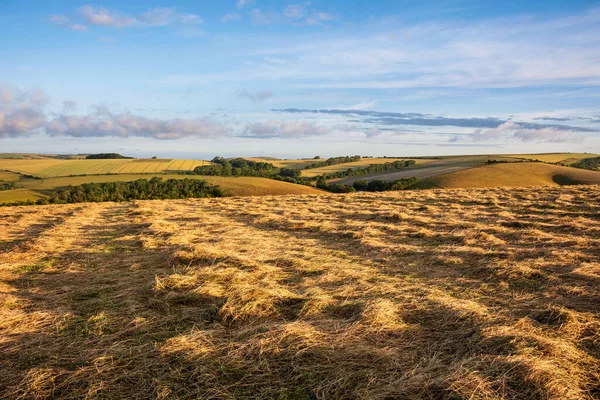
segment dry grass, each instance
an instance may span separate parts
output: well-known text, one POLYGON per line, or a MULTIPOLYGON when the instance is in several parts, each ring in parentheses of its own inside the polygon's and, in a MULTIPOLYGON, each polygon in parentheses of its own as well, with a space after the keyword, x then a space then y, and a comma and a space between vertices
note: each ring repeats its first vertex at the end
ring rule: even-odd
POLYGON ((600 267, 599 186, 556 188, 424 191, 370 194, 236 198, 4 208, 0 210, 0 390, 0 398, 180 399, 600 399, 600 267))
POLYGON ((511 163, 504 164, 489 165, 436 176, 423 181, 419 186, 430 188, 472 188, 505 187, 546 186, 551 186, 577 184, 600 184, 600 172, 591 171, 539 163, 511 163))

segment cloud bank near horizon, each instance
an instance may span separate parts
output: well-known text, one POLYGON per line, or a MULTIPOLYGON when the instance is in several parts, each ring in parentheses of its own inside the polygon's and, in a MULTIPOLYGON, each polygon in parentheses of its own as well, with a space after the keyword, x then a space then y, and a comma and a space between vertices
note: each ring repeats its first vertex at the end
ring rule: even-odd
MULTIPOLYGON (((507 120, 498 118, 459 118, 420 113, 383 112, 368 110, 272 109, 273 115, 259 119, 237 124, 227 120, 215 120, 208 116, 201 116, 194 118, 152 118, 125 111, 114 111, 105 105, 95 106, 93 112, 82 115, 72 113, 77 109, 77 103, 70 100, 62 101, 62 112, 52 113, 46 110, 51 99, 40 89, 24 90, 4 84, 0 88, 0 138, 27 137, 38 134, 78 138, 95 137, 143 137, 161 140, 172 140, 190 137, 211 139, 226 138, 280 139, 337 136, 339 140, 360 135, 366 140, 394 136, 431 134, 431 130, 448 127, 467 129, 462 135, 445 134, 449 143, 469 141, 473 143, 511 140, 536 143, 581 143, 585 138, 584 134, 598 131, 592 128, 572 125, 546 124, 507 120), (329 117, 334 116, 348 119, 344 121, 313 118, 315 115, 329 117), (429 129, 426 131, 410 131, 405 128, 412 126, 429 129), (289 116, 309 114, 312 119, 289 118, 289 116)), ((261 101, 272 96, 270 92, 251 93, 245 90, 236 94, 254 101, 261 101)))

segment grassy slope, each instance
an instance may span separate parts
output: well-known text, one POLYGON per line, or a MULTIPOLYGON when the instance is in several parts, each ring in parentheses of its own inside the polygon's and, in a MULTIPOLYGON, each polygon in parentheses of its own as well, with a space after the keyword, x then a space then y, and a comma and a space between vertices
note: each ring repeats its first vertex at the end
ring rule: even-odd
POLYGON ((598 262, 600 195, 599 187, 570 187, 566 188, 428 191, 373 194, 244 198, 67 205, 0 209, 0 363, 0 398, 141 398, 418 399, 594 399, 600 392, 600 266, 598 262))
POLYGON ((431 188, 470 188, 503 187, 544 186, 552 186, 568 184, 600 184, 600 172, 589 171, 572 168, 539 163, 516 163, 512 164, 503 164, 489 165, 441 175, 427 179, 420 183, 420 187, 431 188))

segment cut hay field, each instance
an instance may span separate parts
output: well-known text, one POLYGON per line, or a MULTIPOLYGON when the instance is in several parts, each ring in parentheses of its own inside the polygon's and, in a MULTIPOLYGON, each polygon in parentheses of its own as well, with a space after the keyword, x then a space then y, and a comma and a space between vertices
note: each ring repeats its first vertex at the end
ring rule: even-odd
POLYGON ((92 160, 66 160, 52 159, 30 160, 31 159, 18 160, 0 159, 0 170, 11 171, 47 178, 76 175, 95 175, 108 174, 163 173, 192 170, 197 166, 207 165, 210 162, 199 160, 167 159, 114 159, 92 160))
POLYGON ((591 171, 573 168, 540 163, 513 163, 509 164, 494 164, 436 176, 422 181, 418 186, 422 188, 471 188, 504 187, 543 186, 550 186, 580 184, 600 184, 600 172, 591 171))
POLYGON ((176 399, 596 399, 600 398, 600 189, 597 185, 554 188, 410 191, 397 193, 209 199, 0 208, 0 398, 176 399))

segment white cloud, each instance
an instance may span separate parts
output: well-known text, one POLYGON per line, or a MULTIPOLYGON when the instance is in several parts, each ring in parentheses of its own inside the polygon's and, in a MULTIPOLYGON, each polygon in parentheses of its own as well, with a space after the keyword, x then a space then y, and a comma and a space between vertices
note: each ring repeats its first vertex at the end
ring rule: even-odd
POLYGON ((81 7, 78 11, 81 18, 88 23, 92 25, 107 26, 115 28, 122 28, 131 26, 137 23, 135 19, 127 15, 112 11, 102 7, 96 7, 89 5, 81 7))
POLYGON ((255 102, 261 102, 273 96, 272 92, 267 90, 265 91, 251 92, 246 89, 237 89, 236 94, 240 97, 242 97, 247 98, 255 102))
POLYGON ((52 23, 61 26, 66 26, 73 30, 84 31, 88 29, 87 24, 94 26, 101 26, 115 28, 144 27, 159 27, 177 24, 183 26, 197 25, 204 22, 202 18, 194 14, 187 14, 178 12, 173 8, 156 8, 150 9, 142 13, 135 17, 116 11, 101 7, 89 5, 85 5, 78 9, 79 23, 72 23, 71 19, 63 15, 53 15, 49 18, 52 23))
POLYGON ((326 135, 328 132, 326 128, 316 125, 315 123, 302 121, 292 121, 270 120, 271 121, 248 123, 243 131, 243 135, 246 136, 261 138, 294 138, 326 135))
POLYGON ((61 115, 48 122, 45 126, 45 131, 51 135, 60 135, 76 137, 102 137, 107 136, 130 137, 151 137, 157 139, 177 139, 185 137, 202 137, 206 138, 227 135, 228 131, 221 125, 207 118, 185 119, 168 119, 164 120, 144 117, 127 113, 115 114, 103 111, 98 113, 84 116, 61 115))
POLYGON ((241 15, 237 13, 227 13, 221 18, 221 22, 225 23, 226 22, 238 20, 242 19, 242 15, 241 15))
POLYGON ((18 108, 11 111, 0 109, 0 138, 7 137, 13 137, 24 134, 28 134, 35 130, 42 128, 46 120, 45 114, 40 109, 33 107, 24 107, 22 108, 18 108))
POLYGON ((584 140, 585 137, 570 130, 561 130, 550 127, 546 127, 538 129, 532 129, 524 128, 520 125, 512 121, 507 121, 496 128, 488 129, 479 129, 475 130, 471 137, 473 141, 504 140, 516 139, 525 142, 552 143, 578 143, 584 140))
POLYGON ((40 89, 23 90, 4 84, 0 88, 0 138, 17 136, 30 133, 35 130, 42 128, 46 120, 46 116, 42 110, 49 102, 48 96, 40 89))

